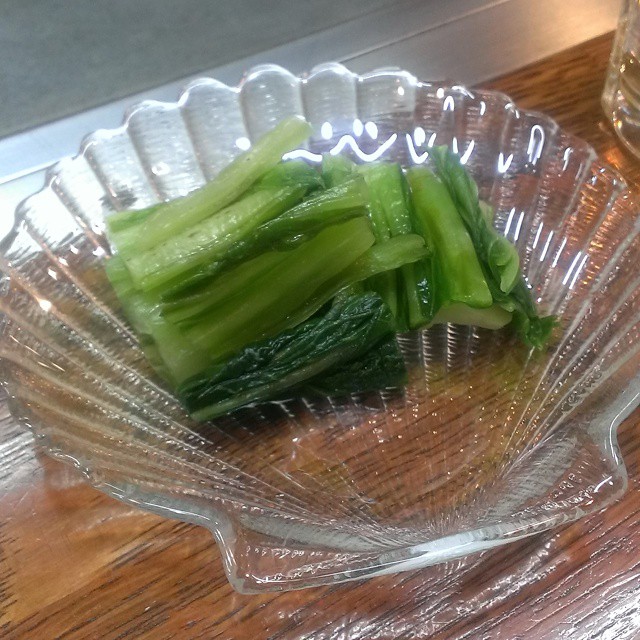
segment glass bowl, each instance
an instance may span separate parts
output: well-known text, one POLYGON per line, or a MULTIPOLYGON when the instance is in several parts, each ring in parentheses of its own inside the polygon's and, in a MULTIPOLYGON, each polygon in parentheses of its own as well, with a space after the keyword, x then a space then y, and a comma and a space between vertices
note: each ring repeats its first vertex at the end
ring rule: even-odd
POLYGON ((446 83, 420 82, 407 72, 383 69, 359 77, 339 64, 325 64, 301 78, 270 64, 252 69, 237 89, 207 78, 191 83, 176 103, 145 102, 131 108, 121 128, 89 134, 76 157, 62 160, 50 169, 44 188, 21 204, 1 250, 2 373, 13 414, 31 428, 45 451, 78 467, 99 490, 155 512, 208 527, 220 546, 225 569, 233 586, 241 592, 292 589, 417 568, 469 554, 548 529, 607 506, 626 489, 626 473, 616 445, 615 427, 638 403, 640 391, 640 211, 619 176, 598 160, 592 148, 541 114, 521 111, 503 94, 446 83), (103 273, 102 264, 110 250, 104 234, 104 218, 114 211, 178 197, 205 183, 255 139, 289 114, 302 114, 315 126, 312 140, 295 154, 316 161, 319 153, 344 151, 361 162, 382 158, 412 164, 424 162, 432 144, 447 144, 457 151, 497 213, 496 226, 518 246, 526 276, 542 312, 557 314, 560 322, 557 341, 544 353, 527 351, 506 333, 448 325, 398 337, 412 374, 405 391, 318 400, 299 399, 247 408, 209 424, 194 424, 147 365, 103 273))

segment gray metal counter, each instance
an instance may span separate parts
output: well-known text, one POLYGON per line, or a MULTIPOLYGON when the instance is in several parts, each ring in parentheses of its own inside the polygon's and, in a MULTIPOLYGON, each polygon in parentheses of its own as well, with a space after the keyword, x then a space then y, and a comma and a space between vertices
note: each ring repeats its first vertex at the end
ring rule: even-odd
POLYGON ((0 104, 0 133, 31 127, 0 140, 0 210, 5 221, 21 199, 41 186, 45 167, 62 157, 77 152, 82 137, 93 129, 118 126, 126 107, 143 98, 174 100, 188 79, 206 74, 235 85, 249 66, 264 62, 277 63, 299 73, 327 60, 337 60, 360 72, 383 66, 402 66, 421 78, 454 78, 463 83, 476 84, 612 30, 618 17, 621 0, 331 0, 239 0, 215 3, 208 0, 96 0, 90 4, 71 0, 9 0, 0 8, 0 104))

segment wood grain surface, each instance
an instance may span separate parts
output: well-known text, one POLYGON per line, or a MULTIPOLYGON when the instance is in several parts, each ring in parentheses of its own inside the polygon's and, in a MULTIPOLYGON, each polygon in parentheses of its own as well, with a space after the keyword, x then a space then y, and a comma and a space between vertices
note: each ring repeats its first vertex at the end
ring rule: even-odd
MULTIPOLYGON (((31 434, 14 424, 3 405, 0 409, 0 637, 7 639, 94 639, 236 638, 368 640, 394 638, 470 639, 629 640, 640 637, 640 410, 636 410, 619 429, 619 441, 630 478, 627 495, 606 510, 571 524, 457 563, 369 581, 281 594, 246 596, 235 593, 226 581, 217 547, 206 529, 162 519, 117 502, 89 487, 76 472, 38 453, 31 434)), ((640 164, 619 147, 611 130, 603 121, 599 99, 612 38, 607 35, 493 82, 490 86, 510 94, 521 107, 545 111, 571 132, 591 142, 602 157, 619 170, 635 188, 640 188, 640 164)))

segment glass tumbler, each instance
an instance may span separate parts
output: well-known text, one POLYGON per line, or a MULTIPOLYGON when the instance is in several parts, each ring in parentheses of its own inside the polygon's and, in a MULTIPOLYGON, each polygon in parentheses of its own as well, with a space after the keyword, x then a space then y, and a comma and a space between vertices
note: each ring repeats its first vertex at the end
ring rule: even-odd
POLYGON ((640 157, 640 0, 624 0, 611 55, 602 98, 602 104, 604 111, 624 145, 637 156, 640 157))

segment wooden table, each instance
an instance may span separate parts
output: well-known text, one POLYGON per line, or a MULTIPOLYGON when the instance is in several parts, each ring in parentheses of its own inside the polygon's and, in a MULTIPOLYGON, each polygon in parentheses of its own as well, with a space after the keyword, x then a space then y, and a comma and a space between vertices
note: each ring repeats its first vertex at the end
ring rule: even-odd
MULTIPOLYGON (((433 582, 434 568, 363 582, 274 595, 245 596, 235 593, 226 581, 217 547, 206 529, 162 519, 116 502, 86 485, 76 472, 35 452, 32 436, 16 425, 0 406, 0 637, 7 639, 42 639, 201 638, 338 639, 429 638, 442 640, 527 639, 632 639, 640 636, 640 410, 636 410, 619 429, 619 440, 630 478, 629 491, 616 505, 575 523, 496 550, 433 582)), ((495 81, 490 85, 511 95, 521 107, 545 111, 567 129, 585 139, 636 188, 640 186, 640 163, 621 150, 602 118, 599 99, 612 38, 607 35, 495 81)))

